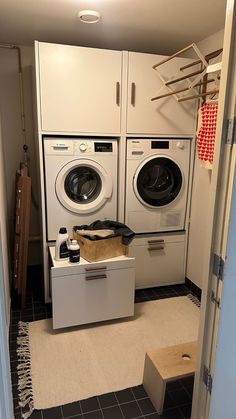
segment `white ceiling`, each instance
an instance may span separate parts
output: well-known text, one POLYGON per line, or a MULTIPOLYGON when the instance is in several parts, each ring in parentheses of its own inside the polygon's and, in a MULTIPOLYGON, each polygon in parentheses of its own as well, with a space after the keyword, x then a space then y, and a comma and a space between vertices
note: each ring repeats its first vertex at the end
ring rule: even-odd
POLYGON ((36 40, 106 48, 165 53, 171 53, 193 42, 199 41, 224 27, 226 0, 1 0, 0 11, 0 42, 30 45, 36 40), (101 13, 103 19, 97 24, 83 24, 77 18, 78 11, 83 9, 95 9, 101 13))

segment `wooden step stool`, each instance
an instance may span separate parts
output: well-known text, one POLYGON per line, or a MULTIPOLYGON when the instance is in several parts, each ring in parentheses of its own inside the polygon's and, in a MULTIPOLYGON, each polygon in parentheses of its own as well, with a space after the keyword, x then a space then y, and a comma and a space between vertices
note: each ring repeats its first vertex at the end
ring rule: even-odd
POLYGON ((159 414, 162 414, 165 396, 166 386, 167 382, 180 379, 194 374, 196 367, 196 358, 197 342, 191 342, 159 349, 151 351, 146 353, 143 380, 143 385, 154 406, 159 414))

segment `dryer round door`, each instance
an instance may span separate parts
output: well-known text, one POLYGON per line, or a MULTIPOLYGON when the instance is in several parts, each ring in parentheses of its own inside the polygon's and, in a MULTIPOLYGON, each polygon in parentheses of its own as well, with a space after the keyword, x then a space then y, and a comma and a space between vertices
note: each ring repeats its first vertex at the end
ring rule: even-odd
POLYGON ((142 164, 138 167, 133 180, 133 185, 134 191, 140 202, 149 207, 154 208, 162 207, 170 204, 178 198, 182 192, 184 179, 181 169, 175 161, 166 156, 162 156, 154 157, 152 156, 142 162, 142 164))
POLYGON ((60 171, 57 176, 55 184, 56 194, 59 200, 64 207, 69 210, 76 213, 91 213, 102 207, 112 194, 112 178, 101 165, 88 159, 72 161, 64 166, 60 171))

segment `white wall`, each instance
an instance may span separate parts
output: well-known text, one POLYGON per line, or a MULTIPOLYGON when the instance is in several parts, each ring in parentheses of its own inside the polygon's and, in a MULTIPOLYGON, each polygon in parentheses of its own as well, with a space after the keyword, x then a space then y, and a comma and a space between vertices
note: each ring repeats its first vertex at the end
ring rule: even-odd
MULTIPOLYGON (((211 171, 201 167, 196 153, 195 160, 193 184, 191 207, 189 239, 186 276, 199 287, 202 288, 203 276, 203 262, 205 251, 204 243, 205 244, 208 219, 207 217, 208 211, 208 205, 211 177, 211 171)), ((197 45, 201 52, 205 55, 222 47, 223 45, 223 41, 224 29, 201 41, 197 45)))
POLYGON ((197 45, 202 53, 205 55, 209 53, 218 49, 222 48, 223 45, 224 29, 221 29, 221 30, 198 42, 197 45))
MULTIPOLYGON (((16 50, 0 49, 0 59, 1 63, 0 70, 0 110, 2 117, 2 126, 3 152, 6 170, 7 202, 7 209, 9 224, 10 247, 13 248, 14 215, 15 185, 15 174, 19 166, 20 161, 24 161, 23 150, 22 152, 23 140, 21 120, 20 97, 18 68, 17 55, 16 50)), ((33 47, 21 47, 24 91, 26 140, 29 147, 29 166, 32 183, 33 193, 37 202, 37 190, 35 140, 33 121, 32 75, 33 51, 33 47)), ((38 226, 39 215, 34 205, 31 204, 30 233, 31 237, 39 236, 39 224, 38 226)), ((39 253, 38 248, 34 249, 35 245, 34 242, 29 244, 29 264, 35 264, 39 263, 39 253)))
POLYGON ((1 93, 0 98, 0 108, 2 128, 3 153, 4 157, 7 183, 6 185, 7 191, 7 209, 10 225, 10 235, 12 238, 13 230, 14 195, 15 170, 19 167, 19 161, 22 160, 22 139, 20 114, 19 87, 17 71, 17 56, 16 51, 0 49, 0 59, 1 63, 0 70, 0 89, 1 93))
POLYGON ((40 217, 38 208, 36 208, 33 202, 39 202, 38 191, 39 186, 38 173, 38 165, 36 148, 37 146, 34 124, 34 114, 33 107, 34 109, 33 86, 33 73, 34 49, 33 47, 29 47, 21 46, 23 69, 24 102, 25 106, 26 126, 26 138, 29 149, 29 169, 32 180, 33 203, 31 202, 30 233, 31 240, 29 244, 29 250, 28 263, 32 265, 41 263, 40 257, 41 253, 38 238, 40 234, 40 227, 39 223, 40 217))

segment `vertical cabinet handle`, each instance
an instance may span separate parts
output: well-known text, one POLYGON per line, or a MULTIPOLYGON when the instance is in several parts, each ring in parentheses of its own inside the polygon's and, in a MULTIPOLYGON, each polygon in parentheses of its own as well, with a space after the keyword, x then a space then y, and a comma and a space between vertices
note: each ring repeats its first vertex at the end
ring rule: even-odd
POLYGON ((116 82, 116 105, 119 106, 120 106, 120 82, 116 82))
POLYGON ((135 106, 135 100, 136 86, 134 82, 132 82, 131 85, 131 105, 134 106, 135 106))

